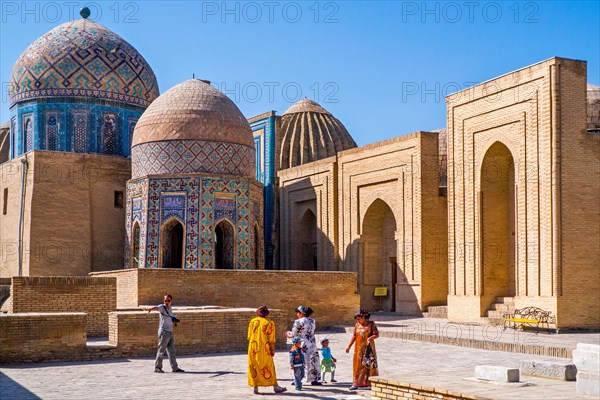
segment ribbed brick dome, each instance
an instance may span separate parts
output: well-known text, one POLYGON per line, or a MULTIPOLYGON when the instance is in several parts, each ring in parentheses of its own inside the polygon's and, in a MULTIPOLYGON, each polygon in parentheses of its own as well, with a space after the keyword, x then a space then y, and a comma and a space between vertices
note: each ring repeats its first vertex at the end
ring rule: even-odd
POLYGON ((284 169, 334 156, 337 152, 352 148, 357 147, 355 142, 341 122, 316 102, 308 99, 302 99, 293 105, 283 114, 281 124, 282 139, 280 153, 280 168, 284 169))
POLYGON ((192 173, 208 173, 224 175, 237 175, 255 178, 255 152, 252 131, 246 119, 236 105, 228 97, 205 81, 193 79, 174 86, 156 99, 143 114, 135 128, 132 141, 132 172, 133 178, 151 174, 192 173))
POLYGON ((587 83, 587 130, 600 130, 600 87, 592 84, 587 83))

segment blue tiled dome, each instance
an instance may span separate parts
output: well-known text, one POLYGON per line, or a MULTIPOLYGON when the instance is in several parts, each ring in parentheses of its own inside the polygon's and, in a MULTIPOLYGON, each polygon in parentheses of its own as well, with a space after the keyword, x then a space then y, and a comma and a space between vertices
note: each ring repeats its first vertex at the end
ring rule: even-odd
POLYGON ((15 63, 11 76, 10 105, 26 100, 51 97, 84 97, 115 101, 146 107, 159 95, 157 80, 152 70, 144 58, 127 41, 103 26, 87 19, 82 19, 62 24, 41 37, 29 46, 15 63))

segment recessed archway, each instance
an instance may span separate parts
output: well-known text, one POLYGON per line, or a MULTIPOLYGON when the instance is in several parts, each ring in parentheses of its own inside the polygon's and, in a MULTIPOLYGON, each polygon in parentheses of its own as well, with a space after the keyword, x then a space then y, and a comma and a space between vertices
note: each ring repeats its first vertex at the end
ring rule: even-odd
POLYGON ((161 246, 162 262, 161 264, 162 268, 183 268, 184 230, 183 223, 174 218, 166 221, 161 230, 161 246))
POLYGON ((235 238, 233 225, 228 220, 222 220, 216 225, 214 239, 215 237, 215 269, 234 269, 235 238))
POLYGON ((487 151, 482 163, 480 179, 481 184, 480 203, 480 214, 481 232, 480 251, 482 268, 481 275, 483 280, 482 303, 482 314, 494 302, 495 297, 510 297, 516 294, 515 230, 515 176, 514 159, 509 149, 503 143, 495 142, 487 151))
POLYGON ((139 267, 140 239, 140 226, 137 220, 134 224, 132 231, 131 246, 131 265, 134 269, 139 267))
POLYGON ((300 220, 300 223, 297 232, 297 247, 296 251, 300 265, 296 266, 297 269, 312 271, 318 271, 317 233, 317 221, 315 215, 311 209, 307 209, 300 220))
POLYGON ((363 252, 361 270, 359 274, 361 301, 361 306, 373 310, 395 311, 395 294, 397 279, 396 244, 395 236, 396 226, 396 220, 392 210, 387 203, 380 199, 376 199, 368 208, 363 219, 361 240, 363 252), (387 296, 375 297, 374 292, 376 287, 387 287, 387 296))

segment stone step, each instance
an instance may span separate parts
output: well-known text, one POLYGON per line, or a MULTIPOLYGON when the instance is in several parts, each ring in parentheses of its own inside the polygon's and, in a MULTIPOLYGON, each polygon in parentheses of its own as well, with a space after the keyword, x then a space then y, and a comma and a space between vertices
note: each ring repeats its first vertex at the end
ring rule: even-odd
POLYGON ((487 317, 483 317, 481 319, 481 323, 484 325, 490 324, 489 325, 499 326, 503 327, 504 325, 504 318, 487 317))
POLYGON ((427 313, 423 313, 423 317, 428 318, 436 318, 447 319, 447 314, 445 313, 439 313, 425 312, 427 313))
POLYGON ((448 306, 429 306, 427 312, 432 313, 443 314, 447 314, 448 310, 448 306))
POLYGON ((568 361, 548 361, 530 360, 528 361, 521 361, 520 366, 520 370, 522 374, 566 381, 576 381, 577 369, 573 363, 568 361))
POLYGON ((506 312, 505 311, 489 310, 487 312, 487 317, 490 318, 503 319, 506 312))
POLYGON ((514 297, 497 297, 496 299, 496 303, 500 303, 509 304, 513 306, 514 306, 515 302, 514 297))
POLYGON ((515 368, 510 368, 501 366, 483 365, 479 365, 475 367, 475 378, 481 380, 497 382, 519 382, 520 378, 520 374, 519 369, 515 368))
POLYGON ((514 312, 515 308, 514 309, 514 304, 498 303, 493 303, 491 309, 498 311, 509 312, 514 312))

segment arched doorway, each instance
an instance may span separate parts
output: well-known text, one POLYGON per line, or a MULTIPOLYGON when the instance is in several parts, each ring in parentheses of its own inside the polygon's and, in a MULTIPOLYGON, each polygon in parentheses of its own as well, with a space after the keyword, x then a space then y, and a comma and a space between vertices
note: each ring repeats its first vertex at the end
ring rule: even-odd
POLYGON ((259 230, 257 225, 255 225, 253 230, 254 242, 253 240, 254 248, 253 269, 257 269, 256 270, 260 268, 260 241, 259 230))
POLYGON ((301 264, 294 267, 301 270, 314 271, 318 271, 317 234, 317 223, 315 215, 311 209, 307 209, 302 216, 298 229, 297 244, 297 259, 301 264))
POLYGON ((183 268, 184 230, 182 223, 178 220, 173 218, 165 223, 161 231, 162 266, 162 268, 183 268))
POLYGON ((132 268, 138 268, 139 266, 140 239, 140 226, 137 220, 134 224, 132 232, 131 248, 132 252, 131 256, 132 260, 132 268))
POLYGON ((483 280, 482 301, 482 314, 494 302, 495 297, 510 297, 516 295, 515 250, 515 177, 514 160, 508 148, 500 142, 496 142, 488 149, 482 163, 480 178, 481 182, 480 207, 481 239, 480 243, 481 269, 481 276, 483 280))
POLYGON ((215 228, 215 269, 234 269, 234 255, 235 247, 234 228, 232 224, 225 220, 222 220, 215 228))
POLYGON ((377 199, 368 208, 363 220, 361 240, 363 252, 361 270, 359 274, 361 301, 361 306, 371 310, 395 311, 395 291, 397 280, 396 243, 395 237, 396 221, 393 213, 388 204, 381 199, 377 199), (387 296, 374 296, 376 287, 387 287, 387 296))

